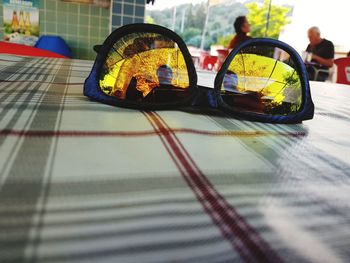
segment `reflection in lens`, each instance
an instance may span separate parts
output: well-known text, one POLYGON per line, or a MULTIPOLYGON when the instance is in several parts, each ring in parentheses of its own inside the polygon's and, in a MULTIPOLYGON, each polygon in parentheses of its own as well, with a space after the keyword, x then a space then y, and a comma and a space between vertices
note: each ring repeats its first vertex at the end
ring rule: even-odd
POLYGON ((282 115, 286 115, 298 112, 301 108, 302 98, 301 80, 294 63, 289 54, 285 50, 270 46, 250 46, 243 49, 233 58, 225 75, 221 87, 221 95, 226 104, 239 111, 256 113, 261 114, 282 115))
POLYGON ((145 102, 156 103, 175 102, 183 99, 188 96, 189 86, 189 80, 187 68, 182 52, 174 41, 164 36, 154 33, 133 33, 125 36, 117 41, 113 46, 109 52, 100 74, 99 80, 100 88, 106 94, 124 100, 135 102, 145 102))

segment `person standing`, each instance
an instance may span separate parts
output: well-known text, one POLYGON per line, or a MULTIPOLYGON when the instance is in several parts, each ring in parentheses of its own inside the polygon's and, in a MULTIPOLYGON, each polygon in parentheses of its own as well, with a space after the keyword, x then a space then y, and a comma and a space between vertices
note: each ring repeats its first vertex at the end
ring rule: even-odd
POLYGON ((308 37, 310 42, 306 50, 310 55, 309 56, 310 58, 308 63, 306 63, 307 68, 310 80, 325 81, 329 76, 329 69, 333 66, 334 62, 334 56, 335 52, 334 50, 334 46, 332 42, 326 39, 321 38, 321 33, 319 27, 311 27, 308 31, 308 37))
POLYGON ((236 34, 230 42, 228 46, 228 49, 232 49, 238 46, 245 41, 251 39, 251 37, 247 35, 250 31, 250 25, 246 17, 244 16, 241 16, 237 17, 233 25, 236 32, 236 34))

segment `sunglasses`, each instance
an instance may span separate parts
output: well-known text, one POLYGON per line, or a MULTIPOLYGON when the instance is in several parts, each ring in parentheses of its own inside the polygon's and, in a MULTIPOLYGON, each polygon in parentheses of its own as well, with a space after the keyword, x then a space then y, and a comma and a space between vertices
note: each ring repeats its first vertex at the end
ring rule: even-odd
POLYGON ((248 40, 230 52, 215 77, 214 88, 205 87, 197 85, 197 75, 192 58, 184 41, 174 32, 161 26, 149 24, 130 24, 119 28, 110 34, 101 47, 95 47, 98 53, 91 72, 84 84, 84 95, 95 101, 116 106, 147 110, 178 109, 182 107, 192 106, 216 108, 232 116, 254 121, 277 123, 296 123, 313 118, 314 110, 306 68, 300 56, 292 47, 278 40, 259 38, 248 40))

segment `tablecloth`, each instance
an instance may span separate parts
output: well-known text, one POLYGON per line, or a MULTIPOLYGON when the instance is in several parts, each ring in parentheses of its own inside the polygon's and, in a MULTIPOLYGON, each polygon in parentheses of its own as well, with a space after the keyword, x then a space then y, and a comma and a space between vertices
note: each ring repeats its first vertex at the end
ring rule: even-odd
MULTIPOLYGON (((314 119, 293 125, 268 124, 239 120, 216 111, 200 111, 188 109, 146 112, 110 106, 91 101, 82 94, 83 83, 91 68, 93 61, 21 57, 0 55, 0 262, 350 262, 350 86, 311 82, 313 99, 316 107, 314 119)), ((201 84, 210 84, 213 78, 212 74, 198 72, 201 84)))

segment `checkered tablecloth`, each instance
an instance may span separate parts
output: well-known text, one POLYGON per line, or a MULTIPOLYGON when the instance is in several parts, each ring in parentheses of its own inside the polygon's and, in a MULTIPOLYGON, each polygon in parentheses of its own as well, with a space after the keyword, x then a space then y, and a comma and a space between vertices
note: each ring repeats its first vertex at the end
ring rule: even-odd
MULTIPOLYGON (((200 112, 193 110, 146 112, 109 106, 90 101, 82 94, 83 82, 91 69, 92 61, 20 57, 0 55, 0 262, 322 262, 350 262, 350 87, 325 83, 311 83, 312 93, 316 108, 314 119, 297 125, 275 125, 238 120, 216 111, 200 112)), ((208 84, 213 75, 199 73, 200 81, 208 84)))

